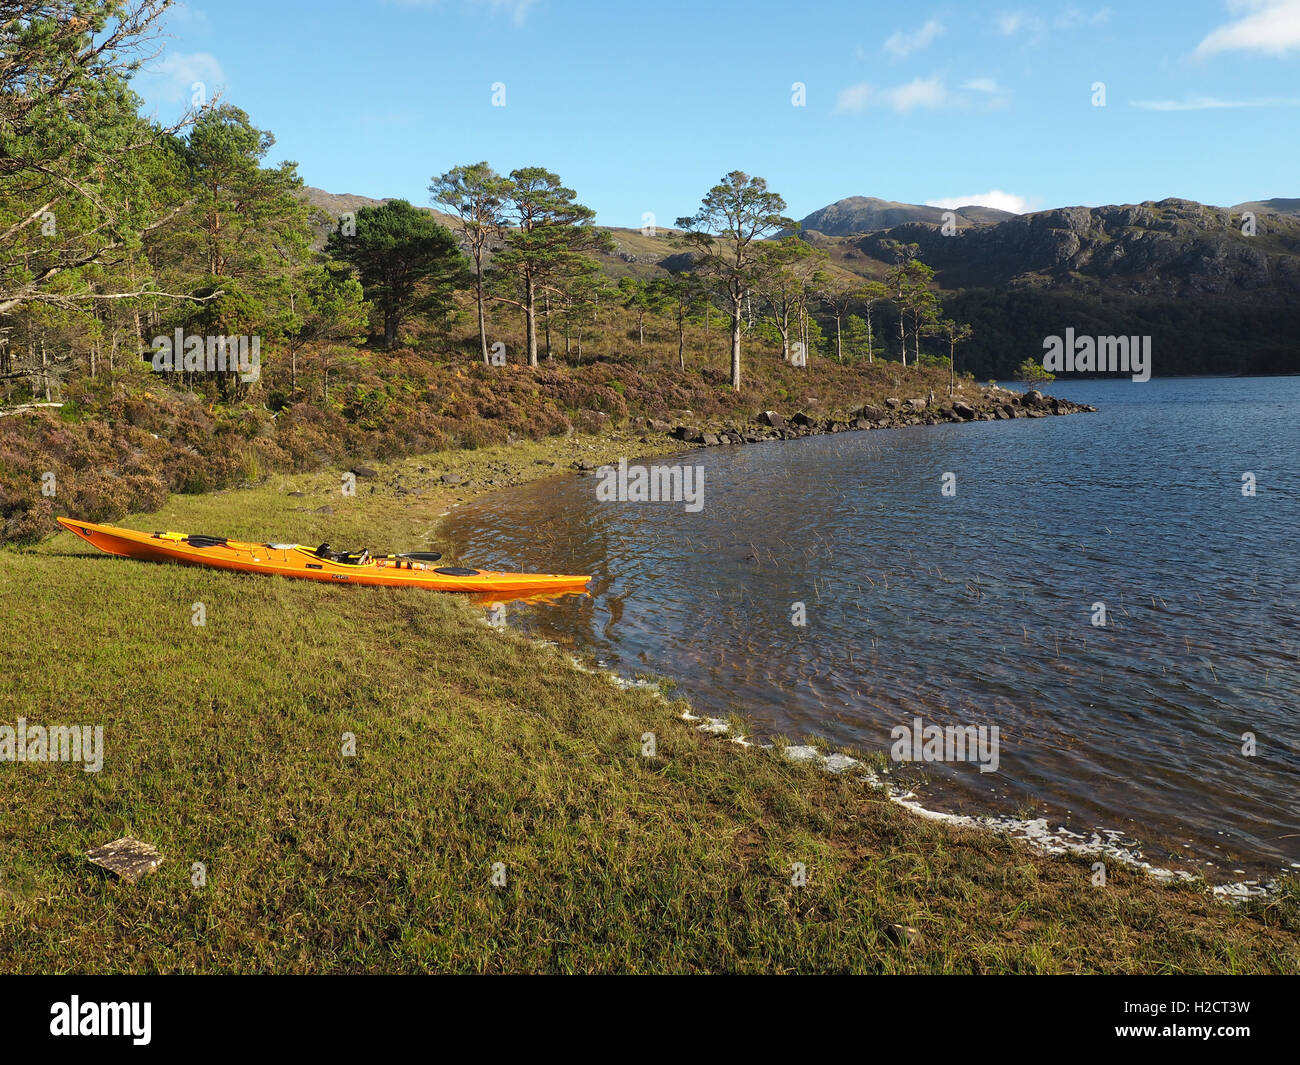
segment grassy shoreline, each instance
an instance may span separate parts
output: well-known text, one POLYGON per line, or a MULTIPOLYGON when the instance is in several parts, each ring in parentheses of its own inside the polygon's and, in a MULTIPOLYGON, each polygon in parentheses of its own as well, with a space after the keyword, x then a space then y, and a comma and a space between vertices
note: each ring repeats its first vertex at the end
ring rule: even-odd
MULTIPOLYGON (((1003 837, 931 823, 896 807, 859 780, 738 747, 680 721, 683 706, 575 669, 564 652, 482 624, 482 611, 451 597, 389 589, 347 588, 109 559, 62 534, 28 550, 0 550, 5 631, 35 633, 34 655, 11 655, 0 676, 8 722, 103 725, 105 768, 0 762, 0 971, 155 972, 471 971, 1300 972, 1300 924, 1294 891, 1266 904, 1227 908, 1195 885, 1168 885, 1111 863, 1106 888, 1092 886, 1090 858, 1048 857, 1003 837), (125 834, 157 844, 166 862, 137 885, 120 882, 85 862, 85 850, 125 834), (205 604, 206 626, 192 625, 194 603, 205 604), (356 756, 342 754, 345 732, 355 736, 356 756), (655 756, 643 755, 645 733, 655 734, 655 756), (807 871, 803 886, 792 883, 795 862, 807 871)), ((377 465, 351 498, 340 493, 341 472, 270 477, 256 488, 171 498, 162 510, 124 525, 410 548, 433 538, 450 505, 570 466, 672 449, 676 442, 626 433, 441 454, 377 465)))

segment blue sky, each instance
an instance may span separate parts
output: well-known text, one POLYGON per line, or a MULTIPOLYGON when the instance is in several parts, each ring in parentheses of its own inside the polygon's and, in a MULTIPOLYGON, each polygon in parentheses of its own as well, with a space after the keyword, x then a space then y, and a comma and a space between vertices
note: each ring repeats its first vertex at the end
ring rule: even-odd
POLYGON ((694 210, 706 190, 732 168, 764 176, 797 217, 851 194, 946 206, 979 202, 1014 210, 1130 202, 1179 196, 1224 206, 1259 198, 1300 196, 1300 0, 1151 0, 1111 3, 982 3, 683 2, 622 3, 617 0, 192 0, 169 15, 162 52, 135 84, 151 113, 173 119, 187 104, 195 80, 242 109, 277 138, 273 159, 295 159, 306 182, 338 193, 401 197, 426 205, 429 175, 485 158, 500 171, 537 164, 558 172, 605 225, 640 226, 647 211, 663 226, 694 210), (506 106, 493 106, 493 83, 504 83, 506 106), (806 86, 804 106, 794 106, 795 82, 806 86), (1104 83, 1105 106, 1095 106, 1097 83, 1104 83))

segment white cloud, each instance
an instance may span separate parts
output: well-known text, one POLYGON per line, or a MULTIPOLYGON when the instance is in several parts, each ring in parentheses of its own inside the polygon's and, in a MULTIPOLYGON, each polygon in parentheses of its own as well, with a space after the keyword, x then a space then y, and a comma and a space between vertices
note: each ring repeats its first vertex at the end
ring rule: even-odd
POLYGON ((1040 43, 1050 29, 1069 31, 1107 23, 1110 16, 1110 8, 1102 8, 1092 12, 1086 12, 1070 6, 1049 21, 1041 16, 1023 11, 1003 11, 994 16, 994 25, 1003 36, 1009 37, 1022 36, 1031 44, 1040 43))
POLYGON ((950 104, 952 100, 941 79, 937 76, 929 78, 917 78, 910 82, 892 89, 884 90, 881 95, 887 105, 897 112, 905 112, 917 108, 937 108, 950 104))
POLYGON ((991 190, 985 193, 930 200, 926 200, 926 205, 947 209, 955 209, 968 206, 983 206, 1020 214, 1030 211, 1032 207, 1028 198, 998 190, 991 190))
POLYGON ((170 52, 142 69, 137 77, 140 90, 159 101, 170 103, 190 100, 195 82, 203 83, 205 98, 210 102, 227 81, 219 60, 207 52, 186 53, 170 52))
POLYGON ((905 58, 912 54, 929 46, 945 29, 938 19, 931 18, 917 31, 909 34, 898 30, 884 42, 884 49, 899 58, 905 58))
POLYGON ((869 104, 873 90, 867 83, 858 83, 843 89, 838 95, 835 111, 850 111, 855 112, 864 110, 869 104))
MULTIPOLYGON (((463 0, 466 6, 475 10, 484 10, 494 14, 501 13, 507 15, 515 26, 522 26, 531 8, 535 6, 536 0, 463 0)), ((427 7, 440 8, 444 6, 445 0, 394 0, 397 4, 412 7, 427 7)))
POLYGON ((520 27, 525 21, 529 10, 534 6, 535 0, 471 0, 472 5, 478 7, 486 7, 495 13, 499 12, 508 14, 513 24, 520 27))
POLYGON ((1201 58, 1229 51, 1257 52, 1275 56, 1282 56, 1293 50, 1300 50, 1300 0, 1239 0, 1228 5, 1230 11, 1246 14, 1239 18, 1214 29, 1197 46, 1195 54, 1201 58))
POLYGON ((1044 28, 1043 20, 1035 15, 1027 14, 1023 12, 1002 12, 995 16, 995 24, 1000 33, 1004 36, 1014 36, 1023 31, 1032 36, 1038 36, 1044 28))
POLYGON ((1141 110, 1170 112, 1221 109, 1300 106, 1300 98, 1273 97, 1252 99, 1228 100, 1212 97, 1192 97, 1182 100, 1166 100, 1130 101, 1130 106, 1141 110))
POLYGON ((192 33, 207 33, 211 27, 208 18, 205 12, 187 3, 177 3, 170 8, 167 15, 169 27, 183 26, 192 33))
POLYGON ((1067 8, 1054 21, 1054 26, 1061 29, 1073 29, 1085 27, 1091 25, 1100 25, 1108 22, 1110 15, 1110 8, 1103 8, 1090 14, 1075 8, 1067 8))
POLYGON ((941 77, 936 75, 926 78, 918 77, 907 83, 890 88, 875 88, 865 81, 847 87, 838 94, 835 111, 840 112, 859 112, 871 107, 882 107, 902 114, 919 109, 962 108, 976 107, 987 109, 1005 106, 1010 96, 991 79, 977 78, 962 84, 963 92, 953 92, 946 87, 941 77))

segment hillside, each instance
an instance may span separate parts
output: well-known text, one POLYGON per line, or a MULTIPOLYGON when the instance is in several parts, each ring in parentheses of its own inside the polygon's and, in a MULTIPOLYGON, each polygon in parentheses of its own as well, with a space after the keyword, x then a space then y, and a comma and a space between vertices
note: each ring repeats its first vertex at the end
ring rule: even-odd
POLYGON ((936 227, 915 222, 851 239, 848 243, 863 255, 865 263, 846 257, 847 267, 869 274, 871 259, 881 266, 893 260, 890 241, 918 244, 920 257, 935 269, 942 289, 1036 285, 1095 293, 1118 291, 1130 295, 1160 295, 1180 298, 1241 292, 1287 294, 1300 293, 1300 218, 1276 214, 1260 215, 1255 237, 1242 234, 1240 213, 1175 198, 1135 205, 1063 208, 1018 216, 993 226, 973 227, 948 238, 936 227))
MULTIPOLYGON (((853 196, 840 200, 808 215, 801 222, 801 231, 833 236, 849 236, 915 222, 941 226, 949 209, 888 201, 872 197, 853 196)), ((1012 213, 993 208, 971 205, 954 209, 958 230, 972 226, 994 224, 1016 217, 1012 213)))
POLYGON ((1250 201, 1236 205, 1230 210, 1239 214, 1245 211, 1252 211, 1256 213, 1269 212, 1283 214, 1300 215, 1300 198, 1273 198, 1268 200, 1258 201, 1250 201))
MULTIPOLYGON (((894 261, 894 243, 916 244, 920 259, 934 268, 947 313, 973 325, 974 337, 963 348, 962 365, 981 378, 1006 376, 1025 358, 1040 355, 1042 339, 1070 325, 1102 335, 1152 335, 1161 354, 1157 374, 1300 372, 1300 352, 1293 339, 1300 331, 1300 199, 1275 198, 1224 208, 1173 198, 1136 204, 1059 208, 1018 215, 983 207, 957 208, 957 234, 944 236, 942 209, 851 196, 804 217, 802 237, 826 253, 832 266, 864 277, 883 278, 894 261), (1256 213, 1255 235, 1242 233, 1242 211, 1256 213)), ((647 279, 690 267, 691 255, 681 247, 675 230, 660 228, 652 236, 632 228, 608 227, 615 249, 596 257, 611 279, 632 276, 647 279)), ((323 212, 317 233, 322 244, 329 217, 383 200, 306 188, 303 195, 323 212)), ((888 335, 895 313, 887 303, 876 310, 880 336, 888 335)), ((446 224, 455 229, 456 219, 433 211, 446 224)))
MULTIPOLYGON (((298 192, 317 213, 312 227, 315 234, 315 247, 323 248, 327 232, 334 227, 337 219, 344 213, 356 211, 363 207, 376 206, 389 201, 393 197, 377 198, 355 194, 337 194, 312 186, 303 186, 298 192)), ((454 229, 458 227, 458 220, 453 216, 416 202, 414 206, 435 216, 442 224, 454 229)))

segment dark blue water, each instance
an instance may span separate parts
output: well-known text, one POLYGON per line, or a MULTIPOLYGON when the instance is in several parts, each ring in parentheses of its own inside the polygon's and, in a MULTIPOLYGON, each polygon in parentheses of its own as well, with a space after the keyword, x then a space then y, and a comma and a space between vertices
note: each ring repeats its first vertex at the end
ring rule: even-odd
POLYGON ((980 774, 969 764, 928 765, 920 793, 928 806, 967 813, 1033 813, 1078 830, 1117 829, 1139 840, 1148 856, 1231 880, 1300 862, 1300 598, 1300 378, 1076 382, 1052 386, 1054 394, 1099 406, 1099 414, 856 433, 700 451, 658 461, 697 464, 705 470, 704 510, 688 514, 681 504, 598 503, 595 478, 563 477, 497 495, 456 512, 446 529, 463 558, 494 567, 594 573, 593 596, 516 610, 514 620, 541 636, 595 655, 622 672, 671 676, 700 713, 740 712, 767 735, 814 736, 866 752, 889 752, 891 727, 909 722, 998 725, 1002 756, 997 773, 980 774), (795 602, 806 605, 806 627, 791 624, 795 602), (944 473, 956 475, 956 496, 940 492, 944 473), (1094 603, 1105 603, 1107 626, 1094 626, 1094 603), (1257 495, 1241 494, 1246 471, 1256 477, 1257 495), (1255 756, 1241 753, 1246 733, 1254 736, 1255 756))

